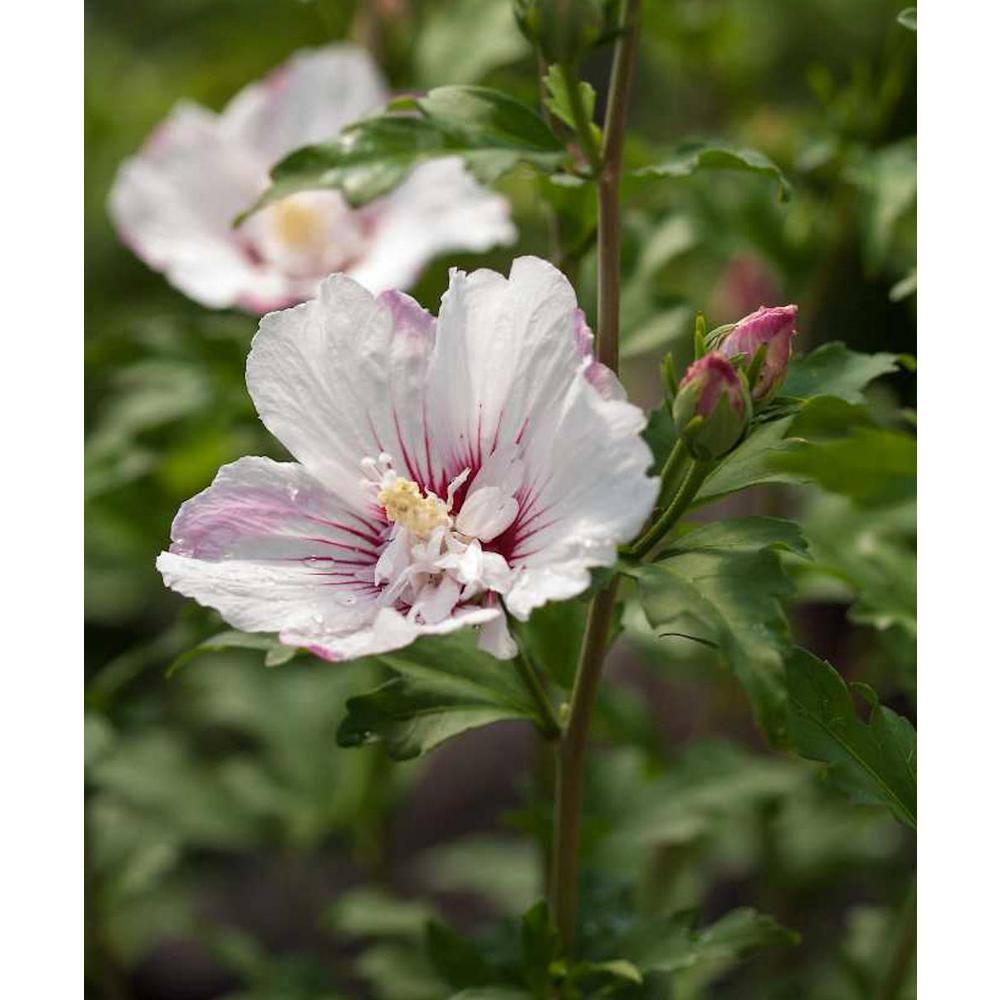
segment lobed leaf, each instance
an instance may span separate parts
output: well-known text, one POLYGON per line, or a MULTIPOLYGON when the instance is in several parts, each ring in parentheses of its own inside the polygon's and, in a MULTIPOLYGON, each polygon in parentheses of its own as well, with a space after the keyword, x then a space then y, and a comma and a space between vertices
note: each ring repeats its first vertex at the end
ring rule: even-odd
POLYGON ((359 207, 393 190, 421 162, 449 156, 460 156, 479 181, 490 183, 522 161, 549 173, 556 170, 564 160, 564 149, 545 123, 531 108, 498 91, 472 86, 437 87, 421 98, 404 98, 377 115, 352 124, 332 140, 293 151, 271 170, 272 185, 242 218, 266 205, 297 191, 328 188, 340 190, 351 205, 359 207))
MULTIPOLYGON (((577 132, 577 123, 573 113, 573 107, 569 81, 562 67, 558 64, 552 64, 543 79, 547 92, 544 102, 546 106, 556 117, 573 130, 577 132)), ((600 129, 592 122, 596 100, 596 93, 593 87, 585 81, 576 82, 585 119, 595 142, 599 147, 601 139, 600 129)))
POLYGON ((835 396, 851 403, 859 403, 864 401, 863 390, 878 377, 898 371, 899 356, 889 353, 866 354, 852 351, 841 342, 836 341, 822 345, 804 357, 792 359, 782 391, 783 396, 803 399, 820 395, 835 396))
POLYGON ((775 456, 798 447, 801 442, 787 437, 794 422, 794 414, 778 419, 757 425, 743 442, 719 463, 706 479, 697 495, 695 503, 699 505, 715 501, 729 494, 752 486, 770 483, 802 483, 808 481, 807 477, 777 469, 774 464, 775 456))
POLYGON ((640 168, 634 172, 639 176, 649 176, 679 178, 687 177, 704 170, 723 170, 748 172, 768 177, 777 182, 779 199, 786 202, 790 197, 791 186, 784 174, 767 156, 755 150, 702 142, 684 142, 668 158, 658 163, 640 168))
MULTIPOLYGON (((852 427, 872 426, 873 422, 863 406, 865 389, 873 380, 898 370, 900 356, 884 353, 869 355, 851 351, 838 341, 821 346, 803 358, 793 359, 780 398, 756 421, 746 439, 718 465, 706 479, 695 501, 700 506, 747 487, 769 483, 800 484, 816 480, 820 464, 804 460, 800 463, 794 456, 815 439, 843 436, 852 427)), ((665 421, 655 427, 661 437, 665 421)))
POLYGON ((756 949, 794 944, 800 939, 797 934, 783 927, 772 918, 749 908, 737 908, 713 924, 700 930, 695 928, 695 915, 688 912, 657 918, 641 923, 630 932, 620 948, 642 972, 675 973, 702 965, 721 966, 720 972, 756 949))
POLYGON ((672 541, 666 555, 677 552, 691 552, 703 549, 725 549, 734 553, 753 553, 765 548, 780 548, 806 556, 808 544, 798 523, 787 519, 762 516, 752 516, 712 522, 695 527, 672 541))
POLYGON ((916 494, 917 458, 916 440, 912 435, 886 429, 861 427, 845 437, 824 441, 810 441, 792 451, 774 455, 771 461, 772 467, 791 476, 807 478, 831 492, 846 496, 863 505, 881 505, 903 500, 916 494))
POLYGON ((790 709, 790 731, 793 744, 801 755, 827 764, 832 781, 857 802, 886 805, 898 820, 916 829, 916 731, 907 719, 876 703, 867 724, 858 718, 847 685, 831 665, 802 649, 796 649, 787 660, 786 669, 790 709))
POLYGON ((848 612, 852 621, 883 631, 893 629, 904 646, 898 648, 897 659, 907 665, 915 665, 917 626, 917 578, 916 555, 917 515, 915 495, 900 503, 878 508, 861 508, 844 496, 822 495, 813 499, 804 521, 804 528, 815 556, 815 571, 849 587, 857 599, 848 612))
POLYGON ((498 721, 513 719, 539 721, 535 708, 522 690, 515 668, 475 648, 475 638, 467 633, 424 640, 378 660, 400 675, 370 692, 347 700, 347 715, 338 729, 337 739, 340 746, 353 747, 379 741, 385 742, 390 756, 398 760, 420 756, 454 735, 498 721))
POLYGON ((218 652, 230 649, 244 649, 259 650, 265 653, 265 665, 269 667, 280 665, 290 660, 299 652, 298 648, 281 643, 273 635, 240 632, 236 630, 226 630, 201 642, 177 656, 166 670, 168 677, 188 662, 206 653, 218 652))
POLYGON ((793 587, 773 549, 778 546, 804 552, 804 543, 796 526, 774 519, 747 518, 721 526, 711 524, 678 539, 657 564, 629 567, 625 571, 638 581, 640 602, 653 629, 683 631, 712 644, 746 690, 758 723, 772 742, 780 745, 787 741, 786 695, 783 672, 783 656, 789 645, 787 625, 781 603, 792 595, 793 587))

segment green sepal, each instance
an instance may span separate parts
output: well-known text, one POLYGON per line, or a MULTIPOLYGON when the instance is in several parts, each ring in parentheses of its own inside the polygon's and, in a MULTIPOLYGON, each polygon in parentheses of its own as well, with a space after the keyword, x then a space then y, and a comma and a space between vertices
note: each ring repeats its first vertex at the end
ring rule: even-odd
POLYGON ((695 360, 702 358, 707 353, 706 338, 706 320, 704 315, 701 311, 697 311, 695 319, 694 344, 694 356, 695 360))
POLYGON ((672 353, 667 352, 661 361, 660 370, 661 382, 663 389, 665 399, 668 405, 672 405, 678 391, 679 382, 676 373, 675 365, 672 353))

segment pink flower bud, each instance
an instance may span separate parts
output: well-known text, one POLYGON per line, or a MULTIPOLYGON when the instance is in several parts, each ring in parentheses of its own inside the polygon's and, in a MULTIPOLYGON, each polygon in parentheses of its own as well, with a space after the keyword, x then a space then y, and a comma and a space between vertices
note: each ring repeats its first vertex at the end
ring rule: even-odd
POLYGON ((680 383, 673 408, 673 415, 678 430, 693 455, 700 459, 713 459, 722 457, 736 445, 742 437, 747 425, 751 404, 745 377, 720 352, 712 352, 692 363, 680 383))
POLYGON ((742 354, 744 367, 749 367, 761 345, 766 347, 764 360, 751 391, 752 399, 758 403, 766 403, 775 395, 784 379, 791 353, 791 341, 796 332, 795 325, 797 305, 788 305, 780 307, 762 307, 739 321, 718 345, 718 350, 729 359, 742 354))

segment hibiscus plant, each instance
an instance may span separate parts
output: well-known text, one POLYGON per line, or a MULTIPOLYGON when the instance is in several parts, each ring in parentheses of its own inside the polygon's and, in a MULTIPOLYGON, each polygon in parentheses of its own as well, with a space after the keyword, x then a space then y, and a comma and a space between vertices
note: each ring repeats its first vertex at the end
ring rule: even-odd
POLYGON ((411 951, 429 985, 411 995, 473 998, 676 997, 693 969, 709 978, 757 948, 792 946, 798 935, 768 914, 743 906, 711 920, 629 904, 608 920, 580 862, 588 841, 588 750, 609 652, 623 632, 667 658, 696 646, 743 689, 747 714, 773 749, 818 763, 835 788, 913 828, 916 822, 915 730, 865 685, 850 689, 832 664, 797 645, 784 608, 815 557, 798 521, 752 503, 760 485, 817 483, 866 502, 858 478, 875 494, 908 475, 913 436, 880 415, 867 387, 910 363, 902 355, 857 353, 834 341, 804 351, 798 306, 771 301, 712 330, 699 311, 685 343, 676 340, 657 371, 662 403, 647 412, 629 400, 618 372, 630 331, 623 329, 622 216, 633 187, 720 169, 791 191, 783 173, 760 152, 722 144, 688 144, 664 160, 626 148, 631 88, 642 38, 642 0, 515 0, 516 21, 538 64, 538 104, 484 86, 448 85, 392 97, 370 56, 347 44, 306 52, 235 96, 220 114, 181 104, 119 171, 108 205, 121 239, 174 286, 202 306, 263 313, 246 360, 246 389, 263 426, 292 456, 287 462, 251 456, 223 465, 211 483, 181 506, 157 566, 166 586, 217 612, 230 628, 194 649, 261 648, 272 666, 311 657, 313 671, 337 671, 362 658, 378 675, 370 688, 344 692, 336 741, 348 749, 376 744, 394 762, 424 756, 452 737, 504 720, 522 720, 536 729, 550 805, 522 826, 538 839, 546 870, 544 895, 523 914, 517 933, 473 940, 423 914, 411 951), (407 293, 430 259, 506 247, 516 240, 517 207, 490 186, 511 172, 537 186, 552 222, 551 259, 512 254, 502 269, 452 267, 440 305, 431 311, 407 293), (611 53, 604 117, 595 121, 595 91, 581 76, 594 51, 611 53))

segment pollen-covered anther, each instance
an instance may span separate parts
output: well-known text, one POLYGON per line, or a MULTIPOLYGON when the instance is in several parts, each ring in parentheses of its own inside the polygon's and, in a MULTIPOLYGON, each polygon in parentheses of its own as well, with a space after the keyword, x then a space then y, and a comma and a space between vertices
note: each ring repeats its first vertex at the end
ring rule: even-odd
POLYGON ((446 503, 433 494, 424 497, 419 487, 414 481, 398 476, 392 478, 379 492, 377 496, 378 503, 384 508, 387 517, 392 521, 407 529, 414 537, 427 538, 437 527, 449 527, 451 522, 446 503))

